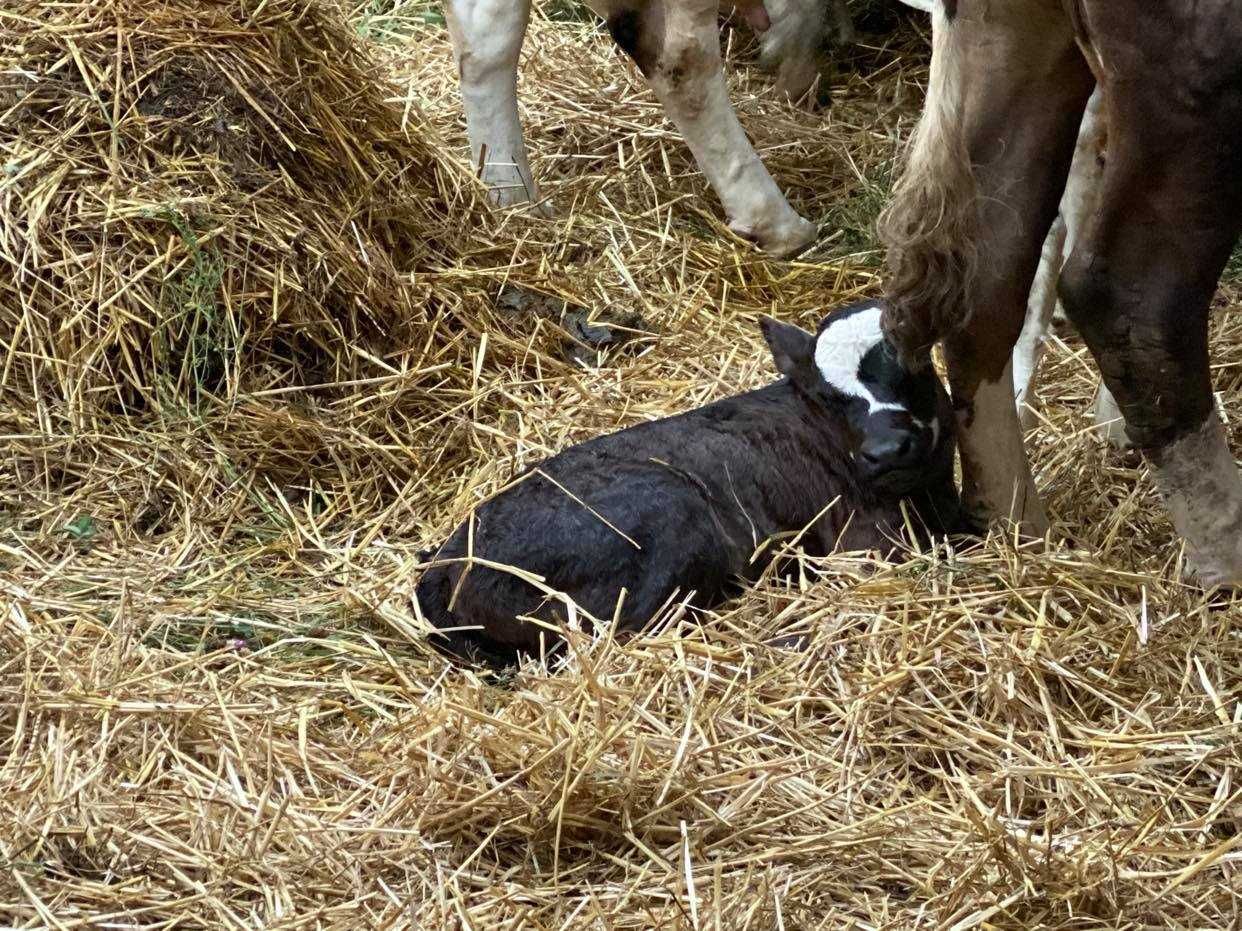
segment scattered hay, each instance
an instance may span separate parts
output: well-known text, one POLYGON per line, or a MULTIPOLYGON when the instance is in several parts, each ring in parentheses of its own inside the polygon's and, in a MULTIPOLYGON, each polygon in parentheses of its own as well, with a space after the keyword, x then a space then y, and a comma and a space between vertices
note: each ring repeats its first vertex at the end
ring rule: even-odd
MULTIPOLYGON (((725 237, 713 202, 650 95, 589 23, 536 21, 522 87, 536 168, 562 219, 481 213, 459 163, 462 138, 446 36, 425 3, 367 3, 367 34, 410 41, 381 51, 361 44, 331 7, 306 0, 85 0, 0 11, 0 321, 3 460, 0 464, 0 924, 31 927, 477 927, 955 928, 1224 927, 1237 923, 1242 853, 1242 637, 1237 604, 1212 605, 1180 582, 1180 555, 1143 469, 1104 450, 1088 431, 1090 378, 1081 347, 1058 344, 1043 382, 1036 472, 1076 548, 1021 549, 998 537, 966 552, 936 550, 894 566, 847 554, 808 564, 799 585, 769 585, 702 619, 676 616, 639 641, 583 645, 559 676, 526 667, 501 689, 447 666, 423 646, 408 603, 420 551, 520 466, 578 439, 758 384, 771 376, 754 320, 765 311, 811 324, 826 306, 876 288, 870 221, 924 71, 917 55, 861 49, 829 115, 781 106, 750 71, 730 75, 745 123, 801 209, 827 223, 812 261, 772 264, 725 237), (493 311, 497 289, 508 282, 591 309, 637 312, 660 333, 638 354, 583 368, 560 359, 552 326, 493 311), (802 633, 803 650, 769 644, 802 633)), ((1216 335, 1218 385, 1230 413, 1242 397, 1242 318, 1229 289, 1216 335)))
POLYGON ((218 529, 235 526, 257 497, 279 512, 279 497, 321 498, 344 519, 394 499, 445 455, 443 432, 430 448, 419 444, 421 422, 444 413, 452 396, 490 413, 496 407, 476 397, 472 355, 489 323, 488 306, 466 308, 463 299, 497 275, 483 267, 482 285, 470 282, 471 268, 503 264, 511 246, 468 242, 477 217, 475 186, 461 168, 441 158, 438 134, 331 3, 125 0, 102 4, 27 1, 6 13, 0 142, 5 171, 0 220, 0 322, 8 351, 1 384, 5 432, 20 438, 13 479, 25 492, 13 519, 25 527, 60 528, 72 520, 61 505, 88 481, 79 464, 95 472, 141 473, 139 493, 91 503, 92 517, 123 536, 129 527, 158 531, 182 520, 218 529), (326 489, 353 475, 347 502, 326 489))

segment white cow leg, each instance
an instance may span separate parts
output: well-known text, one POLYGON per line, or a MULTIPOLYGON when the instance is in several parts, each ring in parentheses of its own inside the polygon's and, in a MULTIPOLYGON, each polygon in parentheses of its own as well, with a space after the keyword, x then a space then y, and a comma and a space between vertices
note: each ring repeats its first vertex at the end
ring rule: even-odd
POLYGON ((460 86, 472 159, 494 202, 502 206, 538 200, 539 194, 529 167, 518 109, 516 82, 519 56, 530 14, 530 0, 446 0, 446 14, 460 78, 460 86))
POLYGON ((685 139, 698 164, 723 203, 732 230, 775 255, 792 255, 809 245, 815 237, 815 227, 792 210, 748 140, 731 106, 722 70, 717 22, 718 0, 654 0, 642 5, 616 3, 606 19, 614 39, 635 61, 685 139))
POLYGON ((1075 246, 1090 215, 1099 205, 1103 181, 1105 148, 1107 140, 1107 128, 1102 109, 1103 103, 1101 90, 1097 87, 1089 99, 1084 111, 1071 167, 1060 209, 1067 229, 1064 247, 1064 258, 1068 256, 1075 246))
POLYGON ((1013 351, 1013 374, 1016 407, 1023 429, 1031 429, 1037 420, 1031 408, 1034 401, 1033 388, 1054 311, 1057 304, 1057 283, 1063 259, 1066 231, 1064 219, 1058 215, 1044 243, 1039 266, 1032 286, 1023 327, 1013 351))
MULTIPOLYGON (((1031 408, 1034 398, 1031 390, 1053 321, 1064 316, 1057 293, 1061 269, 1090 213, 1098 203, 1102 182, 1104 145, 1106 140, 1105 124, 1101 112, 1101 94, 1098 87, 1093 93, 1084 111, 1070 171, 1060 205, 1058 216, 1044 244, 1039 267, 1031 291, 1024 328, 1014 351, 1015 400, 1025 429, 1032 427, 1036 419, 1031 408)), ((1124 421, 1119 428, 1124 439, 1124 421)))
POLYGON ((1124 417, 1113 395, 1106 385, 1101 381, 1098 386, 1094 404, 1093 418, 1099 434, 1116 449, 1123 450, 1133 448, 1126 431, 1124 417))

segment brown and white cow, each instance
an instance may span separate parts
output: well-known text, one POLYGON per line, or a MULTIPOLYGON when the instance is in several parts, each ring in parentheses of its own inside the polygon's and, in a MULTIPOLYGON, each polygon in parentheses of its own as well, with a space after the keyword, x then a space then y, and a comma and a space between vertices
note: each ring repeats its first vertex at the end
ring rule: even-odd
POLYGON ((1242 225, 1242 3, 1226 0, 939 0, 934 15, 934 48, 929 95, 907 166, 882 225, 890 252, 888 332, 907 356, 925 358, 929 345, 943 338, 957 413, 966 503, 984 515, 1013 517, 1039 533, 1048 523, 1032 481, 1014 402, 1011 353, 1022 329, 1031 283, 1062 194, 1086 105, 1097 85, 1109 143, 1097 200, 1087 213, 1061 277, 1060 292, 1067 314, 1086 341, 1122 414, 1130 440, 1144 452, 1202 583, 1242 586, 1242 476, 1229 450, 1211 389, 1207 339, 1209 302, 1242 225))
MULTIPOLYGON (((774 255, 789 255, 802 250, 815 239, 815 227, 793 210, 752 147, 731 106, 721 66, 718 14, 735 8, 760 35, 764 61, 780 68, 779 84, 794 98, 804 95, 816 78, 819 48, 831 27, 846 41, 853 28, 842 0, 735 0, 585 0, 604 19, 615 41, 637 64, 689 146, 697 162, 723 204, 732 230, 774 255)), ((471 152, 494 201, 503 205, 539 200, 538 186, 530 170, 518 110, 516 87, 518 60, 530 12, 531 0, 444 0, 457 63, 471 152)))

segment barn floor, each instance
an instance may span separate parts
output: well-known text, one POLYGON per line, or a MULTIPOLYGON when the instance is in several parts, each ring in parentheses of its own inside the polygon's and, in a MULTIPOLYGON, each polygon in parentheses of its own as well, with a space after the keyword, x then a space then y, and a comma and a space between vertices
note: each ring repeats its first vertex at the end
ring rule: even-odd
MULTIPOLYGON (((559 219, 477 214, 462 194, 457 260, 419 273, 454 325, 453 363, 413 370, 395 345, 364 384, 305 373, 304 384, 262 388, 230 375, 194 409, 132 421, 68 417, 74 370, 35 392, 19 380, 30 351, 32 316, 4 316, 1 431, 12 446, 0 468, 0 926, 190 928, 1221 928, 1242 926, 1242 602, 1208 599, 1183 583, 1181 557, 1143 465, 1108 450, 1090 429, 1091 365, 1078 342, 1057 343, 1038 388, 1041 423, 1031 439, 1038 479, 1063 540, 1044 551, 997 536, 968 549, 937 549, 891 565, 848 554, 806 564, 799 585, 768 584, 701 622, 676 614, 648 638, 587 646, 559 675, 528 666, 498 686, 448 666, 425 648, 409 600, 419 553, 523 464, 586 437, 763 383, 773 376, 755 322, 762 312, 812 325, 829 306, 877 290, 879 259, 870 230, 926 75, 916 18, 844 62, 834 110, 816 115, 777 102, 762 75, 743 67, 730 72, 743 121, 797 207, 825 225, 817 251, 795 264, 769 261, 723 235, 718 208, 650 95, 601 34, 548 2, 529 33, 522 89, 534 163, 559 219), (504 281, 566 299, 601 318, 640 314, 650 332, 583 365, 563 358, 554 321, 494 307, 504 281), (766 645, 787 631, 807 634, 802 651, 766 645)), ((397 77, 392 104, 425 120, 426 144, 460 161, 463 139, 446 31, 424 3, 374 3, 353 15, 397 77)), ((1242 272, 1222 287, 1215 334, 1217 388, 1242 450, 1242 272)), ((460 172, 448 166, 437 183, 460 192, 460 172)))

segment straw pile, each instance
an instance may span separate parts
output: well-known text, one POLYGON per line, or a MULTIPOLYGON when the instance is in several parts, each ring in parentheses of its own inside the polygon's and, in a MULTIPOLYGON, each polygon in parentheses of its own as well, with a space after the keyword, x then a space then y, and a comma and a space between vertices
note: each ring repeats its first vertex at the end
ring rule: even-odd
MULTIPOLYGON (((966 551, 936 550, 890 565, 847 554, 807 565, 799 585, 763 587, 710 617, 670 616, 649 638, 582 646, 559 675, 528 666, 500 687, 449 667, 427 650, 408 602, 420 552, 523 464, 576 440, 751 386, 771 377, 754 322, 761 311, 811 324, 825 306, 875 289, 878 264, 869 231, 926 72, 916 25, 845 62, 835 110, 814 115, 782 105, 751 70, 730 73, 744 121, 798 207, 826 223, 819 251, 799 264, 771 263, 725 236, 714 204, 648 92, 589 23, 537 18, 522 85, 535 165, 560 219, 482 212, 461 164, 462 132, 443 23, 424 2, 373 2, 351 14, 313 0, 70 0, 11 4, 0 13, 0 430, 7 448, 0 466, 0 925, 21 927, 836 928, 1224 927, 1238 924, 1242 844, 1242 609, 1182 585, 1180 556, 1143 468, 1104 449, 1088 428, 1089 370, 1081 346, 1058 344, 1040 396, 1045 420, 1034 436, 1039 481, 1072 542, 1038 553, 997 537, 966 551), (584 365, 564 359, 553 320, 497 309, 502 282, 605 313, 640 312, 657 336, 584 365), (805 650, 768 645, 789 632, 806 634, 805 650)), ((1236 284, 1224 288, 1215 343, 1222 400, 1235 413, 1242 398, 1242 316, 1236 284)))

